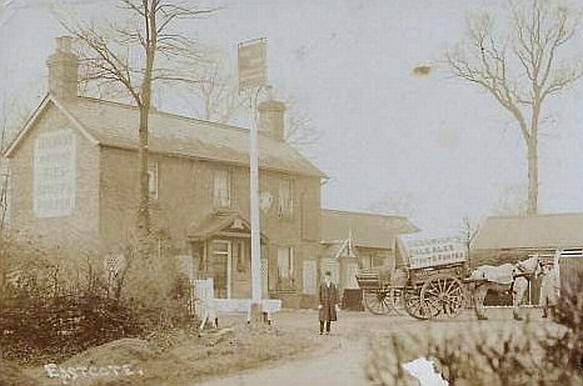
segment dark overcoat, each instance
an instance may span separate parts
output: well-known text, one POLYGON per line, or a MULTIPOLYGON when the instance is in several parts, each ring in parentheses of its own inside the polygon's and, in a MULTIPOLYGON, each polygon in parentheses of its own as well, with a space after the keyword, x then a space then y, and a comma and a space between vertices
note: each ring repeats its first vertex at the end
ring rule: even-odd
POLYGON ((334 283, 330 283, 330 287, 327 286, 326 283, 321 283, 319 290, 319 304, 323 306, 319 311, 319 321, 336 321, 337 319, 336 306, 339 302, 338 290, 334 283))

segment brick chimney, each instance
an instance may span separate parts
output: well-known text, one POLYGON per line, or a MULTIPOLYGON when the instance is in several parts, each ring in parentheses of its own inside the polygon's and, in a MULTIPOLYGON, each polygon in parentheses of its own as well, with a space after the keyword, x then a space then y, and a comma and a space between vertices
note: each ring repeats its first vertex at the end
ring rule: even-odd
POLYGON ((285 103, 271 99, 270 100, 260 103, 258 107, 259 113, 259 122, 258 129, 263 132, 267 133, 275 139, 279 141, 284 141, 285 132, 284 129, 284 121, 285 103))
POLYGON ((77 97, 78 81, 78 69, 79 65, 77 56, 73 53, 71 48, 72 44, 72 37, 68 36, 56 37, 56 51, 51 55, 47 61, 49 76, 49 92, 56 97, 62 99, 77 97))

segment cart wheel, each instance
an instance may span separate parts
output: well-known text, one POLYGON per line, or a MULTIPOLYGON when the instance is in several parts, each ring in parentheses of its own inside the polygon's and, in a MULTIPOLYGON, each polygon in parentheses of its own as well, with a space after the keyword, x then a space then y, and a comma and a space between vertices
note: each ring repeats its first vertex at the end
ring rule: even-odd
POLYGON ((388 296, 390 297, 392 311, 397 315, 402 315, 406 312, 403 299, 403 295, 404 289, 394 287, 389 290, 388 296))
POLYGON ((438 310, 436 314, 434 309, 429 309, 426 304, 426 303, 421 295, 422 286, 419 284, 417 285, 408 285, 403 289, 402 294, 402 301, 406 312, 411 316, 417 319, 424 320, 430 319, 437 316, 439 312, 438 310))
POLYGON ((428 280, 423 286, 421 290, 421 295, 428 309, 430 314, 435 314, 436 317, 441 312, 450 317, 456 317, 462 310, 465 303, 463 286, 460 280, 454 277, 444 276, 437 276, 428 280))
POLYGON ((374 291, 368 291, 364 293, 364 304, 367 309, 372 313, 376 315, 384 315, 389 313, 391 309, 390 299, 387 295, 387 292, 383 290, 378 290, 374 291))

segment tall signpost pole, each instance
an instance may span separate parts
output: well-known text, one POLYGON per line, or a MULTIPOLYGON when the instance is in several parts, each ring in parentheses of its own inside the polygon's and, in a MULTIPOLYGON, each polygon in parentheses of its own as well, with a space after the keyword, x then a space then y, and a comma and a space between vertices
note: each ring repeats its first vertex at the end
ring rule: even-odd
POLYGON ((252 296, 249 313, 249 321, 256 323, 262 321, 262 286, 260 232, 259 197, 258 148, 258 132, 256 115, 257 109, 257 100, 260 90, 267 85, 266 56, 266 40, 262 38, 238 44, 238 66, 239 88, 240 92, 246 91, 249 95, 250 107, 250 202, 251 238, 251 252, 252 296))

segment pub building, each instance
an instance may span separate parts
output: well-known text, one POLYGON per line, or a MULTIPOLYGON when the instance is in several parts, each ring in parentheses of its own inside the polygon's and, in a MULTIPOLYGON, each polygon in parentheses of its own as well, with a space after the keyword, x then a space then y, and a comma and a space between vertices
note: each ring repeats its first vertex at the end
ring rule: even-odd
MULTIPOLYGON (((71 49, 72 38, 58 37, 55 51, 48 59, 48 92, 3 154, 9 161, 9 225, 23 234, 34 236, 38 242, 79 250, 108 254, 129 240, 135 227, 139 191, 138 144, 139 109, 131 105, 78 95, 78 59, 71 49)), ((153 232, 158 237, 161 255, 182 258, 191 278, 212 277, 215 297, 238 299, 249 298, 251 291, 249 179, 249 129, 182 116, 152 109, 149 119, 149 188, 153 232)), ((312 307, 317 304, 316 291, 321 279, 322 257, 328 256, 329 242, 349 236, 346 232, 328 240, 323 235, 322 221, 329 218, 321 210, 321 185, 327 176, 285 141, 285 104, 270 98, 258 105, 260 212, 263 297, 283 300, 283 307, 312 307)), ((374 236, 380 243, 356 243, 358 253, 366 256, 377 247, 390 245, 395 229, 377 228, 374 236)), ((353 232, 364 240, 368 231, 355 222, 353 232)), ((391 253, 374 255, 380 264, 388 263, 391 253)), ((354 284, 348 279, 342 285, 346 287, 354 284)))

